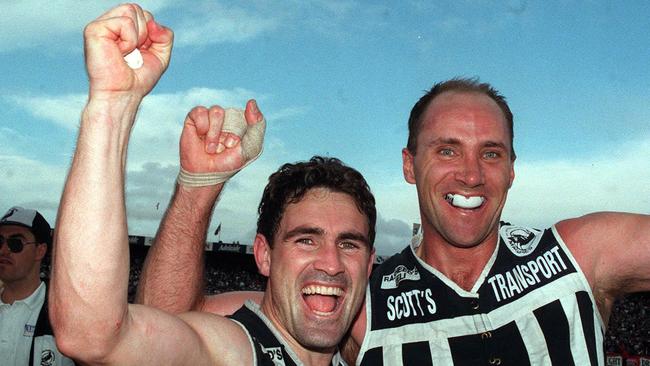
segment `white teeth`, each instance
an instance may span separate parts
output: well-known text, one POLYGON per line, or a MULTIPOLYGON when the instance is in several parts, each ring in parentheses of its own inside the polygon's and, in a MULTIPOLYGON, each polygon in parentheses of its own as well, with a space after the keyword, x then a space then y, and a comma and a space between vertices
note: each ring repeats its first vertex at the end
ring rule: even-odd
POLYGON ((317 286, 309 286, 302 289, 302 293, 308 295, 313 295, 315 294, 331 296, 341 296, 343 293, 342 289, 338 287, 317 286))
POLYGON ((445 196, 446 200, 456 207, 468 209, 472 209, 480 206, 485 200, 485 198, 481 196, 476 196, 466 197, 462 195, 458 194, 452 194, 450 193, 445 196))
POLYGON ((124 55, 124 59, 129 67, 132 69, 137 69, 143 66, 143 60, 142 56, 140 52, 136 47, 134 50, 125 56, 124 55))

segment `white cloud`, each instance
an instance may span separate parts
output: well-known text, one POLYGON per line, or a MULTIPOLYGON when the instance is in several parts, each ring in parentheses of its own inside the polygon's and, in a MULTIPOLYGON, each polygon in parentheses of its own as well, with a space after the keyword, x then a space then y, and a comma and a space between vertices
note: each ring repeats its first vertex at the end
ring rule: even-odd
POLYGON ((373 2, 363 2, 348 0, 329 1, 315 0, 313 1, 293 1, 286 11, 294 26, 295 31, 303 33, 308 30, 328 38, 340 39, 346 41, 353 38, 356 43, 359 34, 374 31, 380 26, 385 25, 389 14, 400 12, 393 7, 384 5, 378 5, 373 2))
MULTIPOLYGON (((44 2, 40 0, 26 0, 13 2, 2 2, 2 22, 0 22, 0 53, 18 49, 42 47, 59 48, 64 44, 73 45, 78 48, 77 40, 81 37, 85 25, 117 4, 113 1, 91 1, 83 2, 72 0, 64 0, 53 2, 44 2), (62 39, 70 42, 61 42, 62 39)), ((139 2, 145 9, 149 9, 154 13, 168 6, 172 1, 144 1, 139 2)))
POLYGON ((246 41, 268 32, 275 30, 279 25, 278 20, 265 14, 246 10, 236 6, 226 7, 216 3, 210 3, 195 8, 190 12, 193 16, 187 16, 174 28, 176 45, 180 47, 212 44, 226 42, 239 42, 246 41))
POLYGON ((378 255, 390 255, 400 251, 404 248, 409 241, 411 230, 411 224, 399 219, 386 219, 380 214, 377 219, 376 230, 377 233, 375 243, 376 249, 378 255))
POLYGON ((504 212, 504 219, 517 223, 538 226, 546 226, 565 218, 573 217, 596 211, 623 211, 650 214, 650 164, 647 159, 650 154, 650 139, 644 141, 630 142, 615 152, 608 151, 609 155, 594 156, 583 159, 570 159, 525 163, 516 165, 516 177, 514 185, 510 192, 507 206, 504 212))
POLYGON ((306 107, 289 107, 280 110, 274 111, 271 113, 265 115, 266 120, 271 121, 279 121, 289 119, 293 119, 307 115, 309 109, 306 107))
POLYGON ((4 154, 0 156, 0 171, 4 172, 0 183, 0 211, 4 212, 7 208, 17 205, 37 209, 44 215, 50 224, 54 225, 58 204, 62 191, 64 179, 67 171, 67 167, 50 165, 17 155, 4 154))
POLYGON ((51 121, 60 126, 68 130, 77 130, 79 123, 81 112, 87 100, 87 95, 81 94, 67 94, 69 95, 55 96, 43 95, 37 96, 23 95, 9 96, 5 96, 6 100, 24 109, 36 117, 51 121))

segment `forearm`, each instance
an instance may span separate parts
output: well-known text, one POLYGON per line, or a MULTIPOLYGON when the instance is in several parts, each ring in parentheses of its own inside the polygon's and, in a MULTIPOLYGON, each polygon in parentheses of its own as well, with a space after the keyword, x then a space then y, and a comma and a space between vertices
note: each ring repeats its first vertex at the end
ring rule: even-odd
POLYGON ((203 301, 204 247, 211 216, 217 198, 222 189, 223 185, 192 188, 176 185, 176 190, 158 231, 153 245, 150 249, 146 259, 137 291, 136 302, 155 307, 173 313, 178 313, 199 309, 203 301))
POLYGON ((55 328, 57 341, 64 352, 85 352, 85 356, 92 356, 92 353, 101 354, 108 348, 112 347, 126 316, 129 261, 127 228, 124 201, 124 171, 129 131, 140 99, 125 94, 111 101, 91 98, 83 112, 77 148, 64 190, 57 219, 53 262, 52 287, 50 298, 52 322, 55 328))

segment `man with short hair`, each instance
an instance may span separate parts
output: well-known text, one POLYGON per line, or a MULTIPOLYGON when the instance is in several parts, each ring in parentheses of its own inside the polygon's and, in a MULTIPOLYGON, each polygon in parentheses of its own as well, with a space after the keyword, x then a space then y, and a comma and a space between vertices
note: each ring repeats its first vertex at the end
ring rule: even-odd
MULTIPOLYGON (((436 85, 414 105, 409 121, 408 146, 402 151, 404 176, 407 182, 416 185, 421 215, 421 236, 410 246, 380 265, 371 276, 364 307, 351 329, 352 342, 347 349, 361 349, 355 363, 362 365, 506 365, 604 365, 603 336, 614 301, 624 294, 650 290, 650 215, 602 212, 562 221, 545 230, 521 227, 500 221, 508 191, 514 180, 513 117, 504 97, 488 84, 472 79, 453 79, 436 85)), ((205 299, 202 294, 178 287, 165 289, 166 283, 153 284, 150 277, 147 304, 153 305, 158 291, 173 295, 166 301, 188 298, 201 310, 226 313, 245 297, 258 298, 257 294, 218 296, 205 299)), ((169 259, 180 253, 181 259, 193 251, 189 247, 202 247, 202 242, 178 242, 173 254, 162 241, 153 249, 159 251, 156 272, 173 270, 179 263, 169 259)), ((145 268, 143 275, 155 272, 153 268, 145 268)), ((191 271, 190 259, 182 263, 191 271)), ((179 282, 192 277, 187 273, 179 282)))
POLYGON ((73 361, 60 353, 56 347, 48 317, 47 296, 47 286, 40 278, 41 263, 51 243, 51 229, 44 217, 37 211, 16 206, 8 210, 0 220, 0 279, 4 284, 0 289, 0 353, 3 365, 74 365, 73 361))
MULTIPOLYGON (((133 3, 113 8, 85 28, 86 64, 90 81, 89 99, 83 113, 77 148, 61 201, 54 250, 50 309, 59 347, 72 357, 90 365, 344 365, 337 348, 361 304, 374 257, 373 241, 376 216, 374 198, 361 174, 337 160, 317 157, 307 162, 284 165, 269 178, 259 209, 258 232, 254 241, 254 255, 259 271, 269 279, 260 304, 248 303, 229 318, 202 313, 188 313, 175 316, 150 307, 127 304, 129 255, 124 194, 125 157, 130 132, 140 102, 161 77, 170 60, 173 35, 169 29, 156 22, 151 14, 133 3), (137 48, 143 61, 127 64, 123 57, 137 48)), ((250 100, 244 111, 225 110, 220 107, 196 107, 187 115, 181 137, 181 167, 175 196, 207 195, 211 197, 210 209, 230 177, 260 154, 264 122, 255 102, 250 100)))

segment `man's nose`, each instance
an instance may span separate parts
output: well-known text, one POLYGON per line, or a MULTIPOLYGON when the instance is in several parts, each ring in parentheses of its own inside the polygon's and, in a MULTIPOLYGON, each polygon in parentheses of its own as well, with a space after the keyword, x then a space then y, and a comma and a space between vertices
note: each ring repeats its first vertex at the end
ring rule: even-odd
POLYGON ((344 267, 341 258, 341 254, 338 247, 335 243, 329 243, 321 248, 318 253, 317 252, 318 257, 315 263, 315 268, 324 272, 331 276, 338 274, 344 271, 344 267))
POLYGON ((484 183, 483 169, 480 162, 480 158, 473 156, 467 156, 463 158, 463 159, 456 173, 455 178, 466 186, 469 187, 473 187, 478 186, 484 183))

